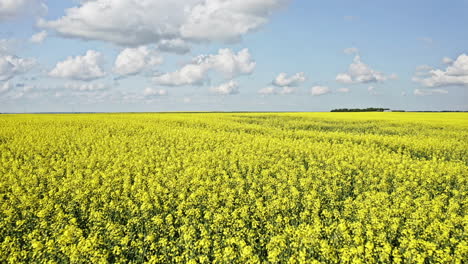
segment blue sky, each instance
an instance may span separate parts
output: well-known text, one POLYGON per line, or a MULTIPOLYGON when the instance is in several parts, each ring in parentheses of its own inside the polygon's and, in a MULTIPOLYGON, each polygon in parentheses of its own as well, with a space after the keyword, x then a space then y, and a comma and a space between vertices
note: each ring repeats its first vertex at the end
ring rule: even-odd
POLYGON ((57 1, 19 0, 15 2, 0 0, 0 112, 99 111, 328 111, 334 108, 371 107, 384 107, 409 110, 468 110, 468 36, 465 29, 468 25, 468 0, 440 1, 377 1, 359 0, 337 1, 273 0, 166 0, 142 1, 120 0, 57 1))

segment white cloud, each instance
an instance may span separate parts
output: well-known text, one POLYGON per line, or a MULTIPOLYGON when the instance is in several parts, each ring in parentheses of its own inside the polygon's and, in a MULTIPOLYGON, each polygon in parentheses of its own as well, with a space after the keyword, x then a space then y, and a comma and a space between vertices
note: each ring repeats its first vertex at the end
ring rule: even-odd
POLYGON ((296 88, 287 86, 281 87, 269 86, 258 90, 258 94, 263 95, 288 95, 296 93, 296 88))
POLYGON ((452 59, 448 57, 444 57, 442 60, 443 63, 446 64, 452 64, 453 63, 453 59, 452 59))
POLYGON ((30 41, 30 42, 35 43, 41 43, 46 39, 48 34, 47 31, 43 31, 45 30, 41 31, 31 36, 30 41))
POLYGON ((286 73, 281 73, 277 76, 273 82, 273 85, 280 86, 280 87, 289 86, 297 86, 303 83, 306 79, 304 72, 300 72, 288 77, 286 73))
POLYGON ((104 63, 102 54, 96 51, 92 50, 88 50, 84 56, 69 57, 65 60, 61 62, 58 62, 53 70, 49 72, 49 76, 54 77, 61 78, 65 78, 74 80, 89 81, 101 78, 107 75, 102 68, 104 63))
POLYGON ((228 82, 215 87, 212 87, 210 90, 212 93, 220 95, 231 95, 238 94, 239 92, 239 86, 237 82, 232 80, 228 82))
POLYGON ((0 21, 10 20, 22 15, 31 15, 36 16, 45 14, 47 11, 47 7, 42 1, 38 0, 0 0, 0 21))
POLYGON ((349 84, 354 83, 353 79, 352 79, 351 75, 350 75, 346 73, 341 73, 336 76, 336 81, 344 84, 349 84))
POLYGON ((196 64, 188 64, 176 71, 171 73, 166 73, 159 76, 154 77, 153 80, 156 83, 160 85, 171 86, 197 85, 202 85, 206 80, 206 75, 209 69, 209 68, 204 65, 196 64))
POLYGON ((348 88, 339 88, 337 91, 340 93, 349 93, 350 91, 350 89, 348 88))
POLYGON ((145 46, 141 46, 136 48, 127 48, 122 51, 117 57, 115 61, 113 71, 118 74, 122 76, 134 75, 139 73, 154 66, 161 64, 163 62, 163 58, 154 51, 145 46))
POLYGON ((259 90, 258 89, 258 94, 265 95, 272 95, 277 93, 276 89, 277 88, 269 86, 271 87, 266 87, 259 90))
POLYGON ((223 41, 236 41, 243 35, 258 28, 267 22, 269 17, 275 10, 288 3, 288 0, 239 0, 235 1, 231 0, 204 0, 197 3, 191 10, 187 19, 180 29, 182 37, 198 41, 216 40, 223 41))
POLYGON ((9 81, 8 81, 4 82, 4 83, 0 85, 0 94, 4 94, 10 91, 14 88, 14 85, 9 81))
POLYGON ((49 21, 42 20, 37 24, 42 27, 52 29, 62 36, 90 40, 100 40, 128 46, 135 46, 153 44, 166 40, 182 39, 195 43, 209 41, 228 41, 239 40, 244 34, 256 30, 266 23, 274 11, 286 5, 291 0, 157 0, 136 1, 132 0, 95 0, 82 2, 77 6, 65 10, 65 15, 57 20, 49 21))
POLYGON ((331 91, 330 88, 325 86, 313 86, 310 91, 313 96, 319 96, 327 94, 332 92, 331 91))
POLYGON ((420 83, 426 87, 432 87, 455 86, 464 86, 468 87, 468 55, 462 53, 459 57, 443 70, 439 69, 429 69, 426 73, 422 72, 417 73, 413 80, 420 83), (423 78, 419 77, 423 76, 423 78))
POLYGON ((157 89, 148 87, 143 91, 143 95, 146 97, 150 97, 163 96, 169 95, 168 94, 167 90, 163 89, 157 89))
POLYGON ((244 49, 240 51, 236 54, 229 49, 220 49, 217 55, 211 55, 204 57, 200 57, 202 63, 209 65, 212 69, 217 71, 223 74, 225 78, 231 78, 236 77, 240 75, 247 75, 253 73, 256 63, 252 60, 251 55, 248 49, 244 49))
POLYGON ((296 88, 287 86, 284 86, 278 93, 282 95, 294 94, 296 92, 296 88))
POLYGON ((40 20, 38 25, 45 28, 49 28, 55 30, 58 34, 66 37, 79 38, 87 40, 98 40, 105 41, 127 46, 137 46, 156 43, 163 39, 170 39, 180 35, 179 30, 180 25, 183 23, 187 5, 193 5, 194 0, 136 1, 132 0, 96 0, 83 2, 78 6, 71 8, 65 10, 65 15, 57 20, 51 21, 40 20))
POLYGON ((4 56, 0 56, 0 81, 6 81, 11 79, 17 75, 23 74, 30 70, 32 67, 36 65, 36 60, 34 59, 25 59, 14 56, 8 55, 4 56))
POLYGON ((417 78, 416 77, 419 76, 429 76, 429 71, 433 69, 433 68, 427 65, 420 65, 416 67, 415 77, 414 76, 413 79, 415 82, 417 78))
POLYGON ((343 50, 344 53, 349 55, 354 54, 358 54, 359 52, 358 48, 352 47, 351 48, 347 48, 343 50))
POLYGON ((161 75, 153 78, 153 81, 161 85, 172 86, 195 85, 202 85, 207 79, 208 72, 212 70, 221 73, 225 79, 231 79, 238 76, 251 74, 254 71, 256 64, 252 59, 248 49, 244 49, 236 53, 229 49, 220 49, 216 55, 202 55, 194 58, 192 62, 184 66, 180 69, 174 72, 161 75))
POLYGON ((170 40, 163 39, 165 40, 161 40, 158 44, 158 49, 164 52, 169 52, 179 54, 185 54, 189 52, 190 52, 190 48, 189 44, 185 41, 181 39, 168 39, 170 40))
POLYGON ((448 94, 448 91, 443 89, 415 89, 414 91, 414 95, 420 96, 424 96, 442 94, 448 94))
POLYGON ((447 67, 446 72, 448 75, 455 76, 467 76, 468 74, 468 55, 464 54, 462 54, 453 62, 451 66, 447 67))
MULTIPOLYGON (((348 72, 344 73, 341 73, 336 76, 336 81, 346 84, 357 83, 365 83, 382 82, 390 78, 386 76, 386 75, 369 67, 368 65, 362 62, 360 56, 356 55, 353 62, 349 67, 348 72)), ((396 74, 392 74, 390 77, 393 79, 397 78, 396 74)))

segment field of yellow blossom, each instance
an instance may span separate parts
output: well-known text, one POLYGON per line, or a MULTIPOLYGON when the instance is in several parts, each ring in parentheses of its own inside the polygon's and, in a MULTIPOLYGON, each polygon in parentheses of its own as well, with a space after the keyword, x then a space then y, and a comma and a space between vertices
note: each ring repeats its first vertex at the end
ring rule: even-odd
POLYGON ((468 113, 161 113, 157 114, 88 114, 0 115, 0 263, 325 263, 462 263, 468 259, 468 113))

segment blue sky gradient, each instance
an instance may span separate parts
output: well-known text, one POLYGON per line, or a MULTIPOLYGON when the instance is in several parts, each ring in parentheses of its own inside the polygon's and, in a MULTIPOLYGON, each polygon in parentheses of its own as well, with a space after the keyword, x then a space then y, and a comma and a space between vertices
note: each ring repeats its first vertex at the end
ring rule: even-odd
MULTIPOLYGON (((205 39, 194 41, 182 37, 191 52, 179 54, 158 49, 158 40, 142 45, 165 61, 161 64, 151 65, 134 75, 121 77, 114 72, 116 58, 126 48, 136 48, 140 45, 123 45, 103 39, 87 40, 61 33, 49 23, 47 27, 39 21, 57 21, 66 15, 65 10, 73 7, 80 8, 87 4, 79 1, 44 1, 24 0, 24 6, 4 11, 0 1, 0 38, 4 46, 1 56, 35 60, 35 64, 0 80, 0 112, 26 112, 163 111, 328 111, 335 108, 370 107, 384 107, 409 110, 468 110, 468 62, 463 55, 468 53, 468 37, 466 33, 468 0, 440 1, 370 1, 366 0, 334 1, 277 1, 257 0, 259 8, 270 9, 269 3, 278 2, 272 12, 255 11, 256 15, 267 22, 237 35, 238 41, 205 39), (206 71, 204 84, 166 85, 157 80, 159 76, 179 70, 200 55, 216 55, 220 49, 229 49, 235 54, 245 48, 249 51, 251 62, 255 62, 255 68, 250 72, 237 73, 227 79, 217 67, 223 67, 221 61, 206 71), (70 76, 54 76, 50 72, 69 57, 83 56, 90 50, 100 53, 102 60, 99 65, 106 75, 92 80, 84 80, 70 76), (337 75, 347 72, 356 55, 365 66, 371 77, 385 76, 378 80, 356 81, 345 83, 337 81, 337 75), (307 79, 291 85, 275 85, 271 84, 281 72, 289 77, 302 71, 307 79), (47 35, 42 41, 31 42, 31 36, 44 30, 47 35), (47 12, 41 10, 31 13, 30 5, 47 5, 47 12), (235 88, 217 88, 231 81, 236 83, 235 88), (443 79, 437 79, 431 71, 443 72, 443 79), (312 93, 313 87, 322 87, 321 93, 312 93), (282 93, 284 87, 290 87, 292 92, 282 93), (357 52, 343 52, 348 48, 355 48, 357 52), (267 87, 276 92, 265 92, 267 87), (444 62, 443 57, 452 59, 444 62)), ((214 2, 218 0, 192 0, 187 2, 214 2)))

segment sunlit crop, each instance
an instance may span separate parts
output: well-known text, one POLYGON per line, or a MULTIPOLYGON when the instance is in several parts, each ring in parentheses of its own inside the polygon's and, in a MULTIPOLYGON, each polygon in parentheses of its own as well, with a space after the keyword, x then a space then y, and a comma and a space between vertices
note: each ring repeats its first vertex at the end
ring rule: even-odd
POLYGON ((0 263, 105 263, 110 262, 195 263, 462 263, 468 259, 468 114, 459 113, 179 113, 165 114, 0 115, 0 263))

